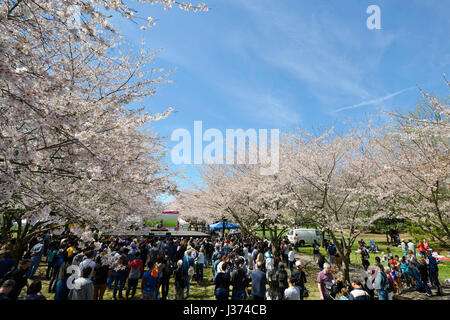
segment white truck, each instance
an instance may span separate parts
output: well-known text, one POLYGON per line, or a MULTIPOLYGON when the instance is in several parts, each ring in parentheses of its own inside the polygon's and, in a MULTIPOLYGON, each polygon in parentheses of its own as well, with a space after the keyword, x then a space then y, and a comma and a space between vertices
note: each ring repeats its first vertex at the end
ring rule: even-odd
MULTIPOLYGON (((292 229, 287 232, 288 240, 292 243, 296 242, 295 241, 295 234, 297 237, 299 246, 303 246, 307 244, 313 244, 315 239, 320 246, 322 239, 322 233, 320 230, 314 229, 292 229)), ((327 238, 325 235, 325 240, 327 240, 327 238)))

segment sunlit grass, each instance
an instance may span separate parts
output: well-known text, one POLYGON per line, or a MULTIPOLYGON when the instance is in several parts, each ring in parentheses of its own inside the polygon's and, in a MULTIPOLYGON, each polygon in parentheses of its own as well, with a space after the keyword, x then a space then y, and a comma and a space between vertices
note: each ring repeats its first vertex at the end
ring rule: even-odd
MULTIPOLYGON (((387 254, 386 248, 389 247, 394 255, 398 255, 400 258, 404 255, 400 247, 394 247, 381 242, 377 242, 377 245, 380 252, 378 253, 369 253, 370 259, 369 257, 370 265, 375 265, 375 257, 379 257, 382 258, 383 253, 387 254)), ((439 278, 442 283, 446 279, 450 278, 450 262, 446 261, 442 261, 439 265, 439 278)), ((350 256, 351 260, 351 264, 358 267, 362 269, 361 255, 355 251, 359 248, 357 243, 352 246, 352 252, 350 256)), ((300 247, 298 252, 312 256, 313 254, 313 248, 309 246, 310 247, 300 247)), ((320 252, 326 257, 326 251, 324 248, 320 248, 320 252)), ((364 238, 363 236, 364 241, 368 244, 370 240, 373 240, 373 238, 364 238)), ((387 265, 387 263, 383 263, 383 265, 387 265)), ((445 255, 445 253, 442 254, 445 255)))

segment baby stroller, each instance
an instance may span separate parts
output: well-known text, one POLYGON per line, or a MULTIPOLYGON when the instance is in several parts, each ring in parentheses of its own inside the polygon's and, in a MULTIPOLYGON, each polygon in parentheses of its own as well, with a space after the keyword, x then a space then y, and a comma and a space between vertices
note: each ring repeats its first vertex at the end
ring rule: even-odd
POLYGON ((325 281, 325 287, 327 288, 329 296, 332 300, 336 300, 336 297, 339 292, 340 292, 338 286, 338 285, 335 280, 332 280, 332 282, 325 281))

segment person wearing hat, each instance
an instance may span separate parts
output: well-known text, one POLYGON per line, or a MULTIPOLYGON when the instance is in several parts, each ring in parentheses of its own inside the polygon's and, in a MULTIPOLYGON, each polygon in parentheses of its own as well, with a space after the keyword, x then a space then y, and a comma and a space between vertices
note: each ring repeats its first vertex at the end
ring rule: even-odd
POLYGON ((387 252, 387 262, 388 262, 393 259, 393 254, 390 248, 391 247, 388 247, 386 248, 387 252))
POLYGON ((305 273, 302 269, 302 264, 300 260, 297 260, 295 264, 296 270, 295 268, 293 272, 291 275, 294 280, 294 283, 296 287, 298 287, 300 294, 300 300, 303 300, 304 296, 305 287, 305 283, 307 282, 305 273))
POLYGON ((11 280, 7 280, 1 285, 0 290, 0 301, 4 300, 8 300, 10 299, 8 295, 9 295, 12 290, 13 290, 15 285, 15 281, 10 279, 11 280))
POLYGON ((135 259, 136 255, 138 252, 136 243, 132 242, 131 245, 131 249, 128 253, 128 259, 129 261, 133 261, 135 259))
POLYGON ((44 253, 44 244, 42 238, 38 238, 37 240, 38 242, 32 247, 31 252, 31 263, 29 271, 28 278, 33 278, 35 273, 37 270, 41 261, 43 253, 44 253))

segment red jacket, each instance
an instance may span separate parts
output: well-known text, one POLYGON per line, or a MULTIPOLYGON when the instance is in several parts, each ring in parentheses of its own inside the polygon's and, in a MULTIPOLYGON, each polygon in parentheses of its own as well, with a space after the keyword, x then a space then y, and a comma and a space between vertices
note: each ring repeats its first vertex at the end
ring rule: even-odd
POLYGON ((140 266, 141 272, 141 277, 143 273, 143 263, 141 259, 136 259, 132 261, 129 266, 128 275, 130 272, 132 267, 133 268, 140 266))
POLYGON ((424 246, 422 246, 419 242, 418 246, 417 246, 419 251, 422 252, 426 252, 426 248, 425 250, 424 246))

